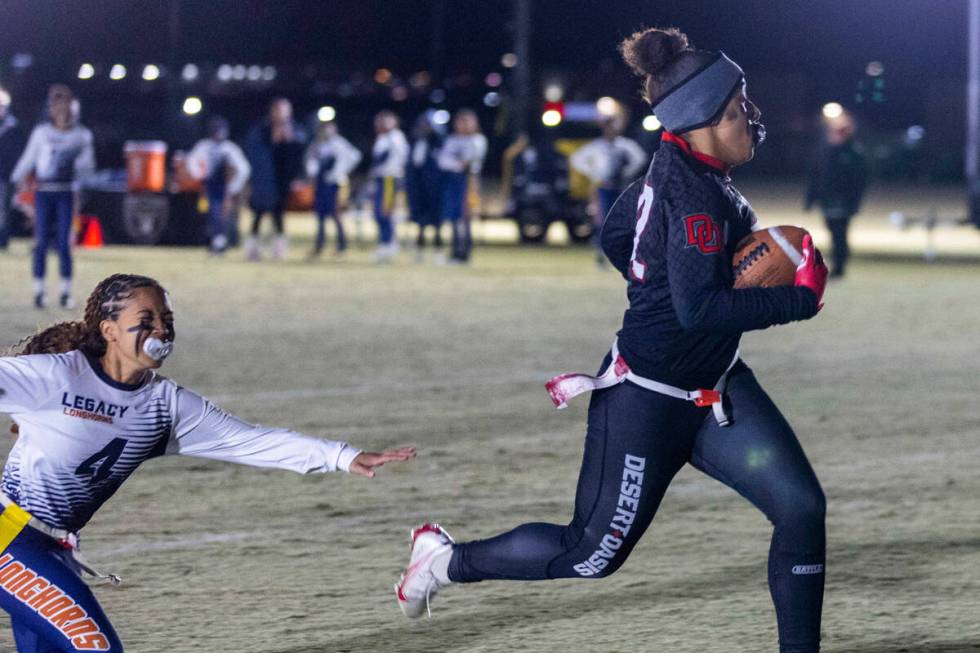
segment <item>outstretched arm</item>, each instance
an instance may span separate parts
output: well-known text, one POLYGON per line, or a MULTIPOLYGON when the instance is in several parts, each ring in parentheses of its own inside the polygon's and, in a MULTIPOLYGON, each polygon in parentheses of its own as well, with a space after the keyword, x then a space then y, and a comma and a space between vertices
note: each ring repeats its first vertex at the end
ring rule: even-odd
POLYGON ((414 456, 414 449, 406 448, 377 453, 363 452, 347 443, 311 437, 284 429, 276 429, 247 423, 229 414, 194 392, 180 388, 177 395, 177 412, 172 434, 165 453, 195 456, 262 467, 285 469, 304 474, 345 471, 373 478, 375 468, 391 461, 405 460, 414 456))

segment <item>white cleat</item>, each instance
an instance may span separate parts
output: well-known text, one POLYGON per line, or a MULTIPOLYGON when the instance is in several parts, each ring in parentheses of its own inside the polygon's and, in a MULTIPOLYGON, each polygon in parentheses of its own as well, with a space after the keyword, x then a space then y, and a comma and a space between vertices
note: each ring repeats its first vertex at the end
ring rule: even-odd
POLYGON ((424 613, 431 617, 430 600, 445 584, 437 580, 432 571, 433 561, 442 554, 450 555, 454 541, 442 527, 433 523, 426 523, 411 531, 412 544, 409 564, 394 589, 402 612, 409 618, 414 619, 421 617, 424 613))

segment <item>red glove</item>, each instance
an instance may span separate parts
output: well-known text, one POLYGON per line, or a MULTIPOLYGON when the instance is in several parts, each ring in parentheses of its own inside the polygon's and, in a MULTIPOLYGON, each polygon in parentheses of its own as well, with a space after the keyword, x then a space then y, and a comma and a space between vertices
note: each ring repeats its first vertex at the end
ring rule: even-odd
POLYGON ((802 250, 803 258, 796 270, 794 285, 807 287, 815 293, 818 303, 818 311, 823 307, 822 300, 827 280, 828 270, 819 251, 814 247, 811 236, 808 234, 803 237, 802 250))

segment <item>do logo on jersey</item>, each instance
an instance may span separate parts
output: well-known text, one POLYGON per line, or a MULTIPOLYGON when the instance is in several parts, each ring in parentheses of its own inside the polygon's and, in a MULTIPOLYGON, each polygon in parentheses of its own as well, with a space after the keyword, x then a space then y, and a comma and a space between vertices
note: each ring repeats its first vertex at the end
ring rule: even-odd
POLYGON ((719 252, 722 248, 722 237, 719 229, 709 214, 695 214, 684 218, 686 227, 687 247, 695 247, 703 254, 709 254, 719 252))

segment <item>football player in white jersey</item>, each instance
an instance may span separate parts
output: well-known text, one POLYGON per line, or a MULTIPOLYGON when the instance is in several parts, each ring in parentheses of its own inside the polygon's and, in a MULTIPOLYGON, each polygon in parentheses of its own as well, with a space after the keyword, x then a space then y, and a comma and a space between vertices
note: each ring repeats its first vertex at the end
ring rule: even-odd
POLYGON ((348 444, 246 423, 156 372, 175 344, 173 314, 166 291, 154 280, 143 276, 116 274, 102 281, 87 300, 83 321, 56 324, 22 342, 19 356, 0 357, 0 412, 11 414, 20 433, 3 470, 0 523, 0 606, 10 614, 18 651, 85 650, 122 651, 120 640, 88 586, 80 579, 81 570, 118 583, 118 578, 98 574, 82 560, 77 550, 77 533, 143 461, 160 455, 181 454, 295 471, 303 474, 344 471, 370 477, 385 463, 413 458, 415 449, 403 448, 374 453, 361 451, 348 444))

